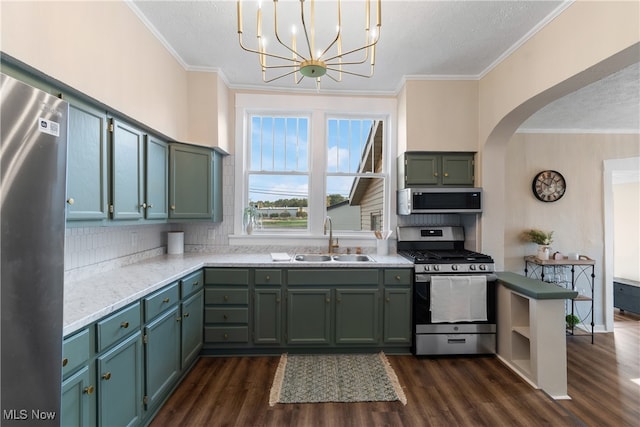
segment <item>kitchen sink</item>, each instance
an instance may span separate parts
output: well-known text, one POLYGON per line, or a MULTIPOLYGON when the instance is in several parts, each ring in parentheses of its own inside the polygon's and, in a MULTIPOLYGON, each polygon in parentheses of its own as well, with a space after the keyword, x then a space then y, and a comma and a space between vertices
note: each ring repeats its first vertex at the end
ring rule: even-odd
POLYGON ((319 254, 296 254, 293 259, 294 261, 305 262, 370 262, 375 261, 367 255, 362 255, 340 254, 335 255, 319 254))
POLYGON ((330 255, 310 254, 297 254, 293 257, 295 261, 306 262, 328 262, 332 260, 332 258, 330 255))
POLYGON ((374 260, 370 257, 367 255, 356 255, 346 254, 342 254, 340 255, 335 255, 333 256, 333 260, 339 262, 373 262, 374 260))

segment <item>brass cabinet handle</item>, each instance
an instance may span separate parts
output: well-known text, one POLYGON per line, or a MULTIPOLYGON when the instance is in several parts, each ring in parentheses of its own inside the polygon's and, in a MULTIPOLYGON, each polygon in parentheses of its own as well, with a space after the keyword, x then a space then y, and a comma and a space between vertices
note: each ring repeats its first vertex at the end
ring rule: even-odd
POLYGON ((225 300, 223 301, 228 301, 229 299, 230 298, 226 295, 224 295, 223 299, 225 300))
POLYGON ((140 206, 140 207, 146 209, 147 207, 147 205, 144 201, 140 206))
POLYGON ((270 276, 268 275, 266 276, 265 277, 265 281, 270 281, 270 276))
POLYGON ((193 286, 198 286, 199 285, 199 281, 195 281, 193 284, 193 286))
POLYGON ((171 210, 175 210, 176 209, 176 205, 171 205, 170 208, 171 210))
POLYGON ((330 298, 326 298, 326 302, 327 304, 330 303, 330 298))
POLYGON ((73 205, 75 202, 76 201, 72 198, 68 198, 66 201, 67 204, 69 205, 73 205))
POLYGON ((224 321, 225 320, 229 319, 228 318, 228 317, 225 313, 223 316, 224 321))
POLYGON ((182 319, 182 317, 177 317, 176 320, 176 322, 180 322, 182 319))
POLYGON ((129 327, 129 322, 125 322, 127 321, 121 323, 121 327, 126 329, 127 328, 129 327))
POLYGON ((185 318, 189 317, 189 313, 185 313, 183 316, 183 318, 185 318))
POLYGON ((110 380, 111 376, 111 374, 112 373, 108 372, 102 375, 102 379, 106 380, 110 380))
POLYGON ((449 175, 449 174, 445 172, 444 175, 444 177, 448 177, 449 175))
POLYGON ((152 204, 148 204, 147 207, 149 208, 153 208, 153 205, 152 204))
POLYGON ((229 337, 227 333, 224 333, 223 336, 223 337, 226 341, 229 337))
POLYGON ((68 363, 69 359, 68 361, 68 358, 64 358, 62 361, 62 366, 65 367, 68 363))
POLYGON ((395 277, 397 281, 400 281, 401 277, 400 275, 396 275, 395 277))
POLYGON ((388 297, 385 298, 386 302, 390 302, 390 298, 388 297))
POLYGON ((94 387, 92 386, 88 386, 83 389, 83 393, 89 395, 91 395, 94 391, 94 387))
POLYGON ((438 175, 437 171, 436 173, 435 171, 434 176, 437 177, 438 175))
POLYGON ((163 300, 163 303, 168 303, 170 302, 170 298, 166 297, 168 298, 164 298, 163 300))

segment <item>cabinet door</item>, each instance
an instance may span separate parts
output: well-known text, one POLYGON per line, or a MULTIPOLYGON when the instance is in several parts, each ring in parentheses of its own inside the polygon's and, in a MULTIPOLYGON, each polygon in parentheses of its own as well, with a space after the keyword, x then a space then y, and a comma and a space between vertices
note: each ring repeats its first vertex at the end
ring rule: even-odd
POLYGON ((91 409, 95 407, 94 399, 95 400, 93 377, 90 371, 89 366, 85 366, 80 370, 62 383, 61 411, 60 425, 67 427, 72 427, 95 426, 97 421, 94 413, 91 409))
POLYGON ((100 426, 116 426, 121 427, 138 425, 141 419, 142 397, 142 343, 140 331, 135 334, 104 354, 97 358, 99 387, 98 392, 99 403, 98 407, 100 426))
POLYGON ((297 289, 288 291, 287 300, 287 343, 292 344, 329 344, 331 340, 330 326, 331 326, 331 289, 313 289, 297 289))
POLYGON ((378 342, 379 338, 379 293, 377 289, 336 289, 336 299, 335 303, 336 311, 336 344, 374 344, 378 342))
POLYGON ((169 217, 173 219, 212 219, 212 162, 210 149, 176 144, 171 144, 170 149, 170 183, 169 187, 170 199, 170 206, 169 217))
POLYGON ((112 219, 117 220, 125 220, 142 219, 144 214, 143 210, 144 192, 143 184, 144 176, 144 160, 143 156, 144 138, 142 131, 119 121, 113 120, 112 145, 112 200, 113 210, 112 219))
POLYGON ((168 218, 168 165, 169 151, 167 143, 152 136, 147 135, 146 140, 145 164, 146 168, 145 179, 145 219, 164 219, 168 218))
POLYGON ((282 327, 281 322, 281 289, 255 289, 254 312, 254 342, 257 344, 281 344, 281 331, 282 327))
POLYGON ((217 151, 213 151, 212 156, 212 222, 221 222, 223 219, 223 167, 222 163, 223 159, 223 155, 217 151))
POLYGON ((406 153, 405 162, 405 183, 406 187, 425 185, 436 185, 439 183, 440 167, 440 157, 441 156, 423 153, 406 153))
POLYGON ((145 383, 145 401, 147 408, 153 408, 161 401, 171 389, 174 383, 178 379, 180 371, 180 327, 179 306, 174 307, 166 312, 145 327, 145 366, 146 370, 145 383))
POLYGON ((67 172, 67 208, 66 217, 67 221, 92 220, 106 220, 108 216, 107 124, 106 112, 97 110, 71 98, 65 97, 70 102, 69 109, 69 118, 67 172))
POLYGON ((385 289, 384 308, 384 335, 383 339, 386 344, 411 344, 411 292, 410 288, 391 288, 385 289))
POLYGON ((181 353, 182 357, 181 364, 182 369, 187 368, 198 355, 203 343, 203 308, 204 292, 201 290, 182 302, 182 330, 181 353))
POLYGON ((474 186, 474 158, 473 154, 454 154, 452 155, 442 155, 442 184, 447 185, 474 186))

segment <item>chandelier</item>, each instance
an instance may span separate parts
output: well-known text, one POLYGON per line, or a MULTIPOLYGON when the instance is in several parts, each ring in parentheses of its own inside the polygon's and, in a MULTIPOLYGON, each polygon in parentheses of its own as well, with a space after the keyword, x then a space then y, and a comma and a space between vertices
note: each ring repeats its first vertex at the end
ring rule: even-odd
MULTIPOLYGON (((272 43, 263 32, 262 8, 261 1, 258 0, 256 15, 256 33, 257 43, 254 48, 248 47, 243 43, 243 25, 242 2, 237 0, 237 29, 240 47, 244 50, 258 55, 263 81, 267 83, 292 75, 297 85, 306 77, 314 80, 319 90, 321 77, 326 76, 337 82, 341 82, 343 73, 360 77, 369 78, 373 76, 375 63, 375 49, 380 37, 381 19, 381 0, 376 0, 376 15, 375 28, 371 30, 371 0, 364 0, 364 42, 358 47, 347 46, 343 50, 343 34, 341 0, 336 1, 337 12, 333 24, 316 22, 316 9, 315 0, 308 0, 305 6, 305 0, 300 0, 299 21, 303 34, 297 39, 298 26, 290 23, 291 35, 285 43, 279 26, 278 15, 278 0, 273 0, 273 49, 267 42, 272 43), (316 44, 316 38, 321 32, 328 34, 329 39, 321 47, 316 44)), ((324 8, 330 1, 320 1, 324 8)), ((354 17, 349 17, 350 25, 355 21, 354 17)))

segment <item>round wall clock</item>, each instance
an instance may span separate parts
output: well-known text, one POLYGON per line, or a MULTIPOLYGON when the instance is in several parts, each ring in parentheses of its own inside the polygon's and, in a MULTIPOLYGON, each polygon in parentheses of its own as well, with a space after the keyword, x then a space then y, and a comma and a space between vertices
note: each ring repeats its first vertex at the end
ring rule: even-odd
POLYGON ((553 202, 559 200, 564 194, 566 190, 566 182, 563 176, 559 172, 552 170, 547 170, 539 173, 534 177, 532 184, 532 189, 533 193, 538 200, 545 202, 553 202))

